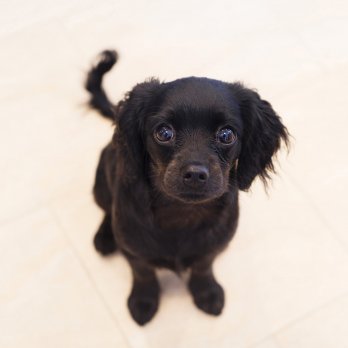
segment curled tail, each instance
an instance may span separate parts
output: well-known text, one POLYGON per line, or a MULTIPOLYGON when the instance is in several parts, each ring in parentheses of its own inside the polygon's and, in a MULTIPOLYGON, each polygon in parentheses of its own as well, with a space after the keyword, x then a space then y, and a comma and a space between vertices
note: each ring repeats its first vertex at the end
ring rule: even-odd
POLYGON ((91 107, 99 111, 104 116, 112 120, 115 120, 116 114, 115 106, 110 102, 102 86, 102 81, 104 74, 110 70, 116 62, 118 58, 117 52, 112 50, 107 50, 100 53, 96 66, 95 64, 88 73, 87 78, 85 85, 85 88, 90 92, 91 96, 89 103, 91 107))

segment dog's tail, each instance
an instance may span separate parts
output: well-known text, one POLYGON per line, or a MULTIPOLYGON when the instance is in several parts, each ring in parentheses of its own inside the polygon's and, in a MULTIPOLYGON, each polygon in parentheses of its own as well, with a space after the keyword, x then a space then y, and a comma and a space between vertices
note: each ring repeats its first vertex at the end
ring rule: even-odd
POLYGON ((91 96, 89 101, 89 105, 93 108, 99 111, 102 115, 111 120, 115 120, 116 115, 116 111, 115 106, 109 100, 102 86, 102 81, 104 74, 110 70, 116 62, 118 58, 117 52, 113 50, 107 50, 100 53, 97 62, 91 69, 88 73, 86 82, 84 87, 90 92, 91 96))

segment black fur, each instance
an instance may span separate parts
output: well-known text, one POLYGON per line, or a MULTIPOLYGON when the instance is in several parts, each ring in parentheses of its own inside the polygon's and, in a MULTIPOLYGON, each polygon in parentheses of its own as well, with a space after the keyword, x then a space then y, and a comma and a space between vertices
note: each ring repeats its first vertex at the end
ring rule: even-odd
POLYGON ((88 72, 87 80, 85 85, 86 89, 90 92, 91 98, 89 104, 92 108, 99 110, 103 116, 113 120, 115 116, 115 112, 114 107, 107 97, 102 87, 102 81, 103 75, 111 69, 116 62, 118 58, 117 51, 104 51, 99 55, 97 64, 88 72))
POLYGON ((155 267, 166 267, 178 272, 190 267, 191 273, 188 286, 196 305, 205 312, 214 315, 220 314, 224 304, 224 291, 213 276, 212 265, 216 255, 224 249, 235 233, 238 220, 238 190, 248 190, 257 175, 266 183, 274 169, 272 158, 281 145, 281 140, 288 144, 288 132, 269 103, 261 99, 258 94, 239 83, 226 83, 211 79, 191 77, 165 83, 152 79, 135 86, 118 105, 114 106, 107 98, 101 86, 103 74, 110 69, 116 60, 117 54, 112 51, 106 51, 101 54, 100 60, 88 75, 87 88, 92 96, 90 105, 115 122, 116 126, 112 142, 103 150, 98 167, 94 189, 95 200, 106 214, 94 240, 95 248, 103 254, 109 254, 118 248, 128 260, 133 272, 133 286, 128 301, 128 306, 135 321, 142 325, 149 321, 157 311, 160 291, 155 272, 155 267), (230 137, 227 144, 224 137, 230 137))

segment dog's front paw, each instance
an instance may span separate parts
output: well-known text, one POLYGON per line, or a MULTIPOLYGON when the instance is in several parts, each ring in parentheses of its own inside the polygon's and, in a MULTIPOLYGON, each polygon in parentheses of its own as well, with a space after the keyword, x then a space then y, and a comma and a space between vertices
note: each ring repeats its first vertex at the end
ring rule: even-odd
POLYGON ((128 300, 128 307, 133 318, 139 325, 144 325, 152 319, 158 308, 158 299, 150 298, 145 298, 130 296, 128 300))
POLYGON ((154 284, 153 286, 146 288, 142 289, 138 287, 133 287, 132 291, 128 299, 128 307, 133 318, 139 325, 144 325, 151 320, 157 311, 159 303, 159 296, 158 285, 154 284))
POLYGON ((204 279, 205 278, 198 279, 192 278, 189 284, 189 288, 193 296, 194 302, 198 308, 209 314, 214 315, 220 315, 224 306, 224 292, 222 287, 218 284, 214 278, 204 279))

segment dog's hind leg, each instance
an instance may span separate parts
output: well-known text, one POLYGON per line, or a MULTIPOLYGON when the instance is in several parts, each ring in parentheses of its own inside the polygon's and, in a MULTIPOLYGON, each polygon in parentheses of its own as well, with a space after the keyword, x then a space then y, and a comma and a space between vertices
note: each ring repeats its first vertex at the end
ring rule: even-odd
POLYGON ((94 245, 97 251, 99 252, 103 255, 107 255, 116 251, 117 247, 115 239, 112 230, 111 222, 111 218, 110 214, 106 214, 94 238, 94 245))
POLYGON ((109 147, 106 147, 102 152, 96 173, 95 183, 93 191, 95 200, 100 207, 104 210, 105 214, 104 218, 94 238, 94 245, 97 251, 104 255, 106 255, 116 251, 117 247, 115 239, 113 234, 111 218, 111 212, 112 198, 107 178, 105 169, 107 162, 106 158, 109 147))

